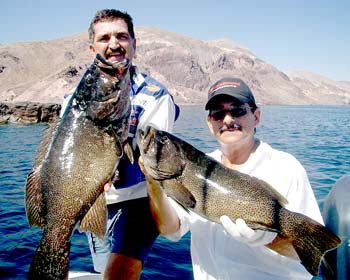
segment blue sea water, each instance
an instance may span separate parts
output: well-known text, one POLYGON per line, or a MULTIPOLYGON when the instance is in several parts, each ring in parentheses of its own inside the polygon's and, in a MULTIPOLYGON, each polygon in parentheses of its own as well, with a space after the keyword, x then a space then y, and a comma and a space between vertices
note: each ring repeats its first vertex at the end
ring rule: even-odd
MULTIPOLYGON (((264 106, 261 124, 257 131, 257 136, 274 147, 291 153, 303 164, 309 176, 310 181, 321 209, 326 196, 335 182, 345 174, 349 174, 350 160, 350 106, 264 106)), ((0 279, 25 279, 33 254, 41 236, 41 230, 34 227, 30 229, 26 219, 24 203, 24 189, 26 178, 31 169, 34 158, 43 133, 47 126, 40 124, 24 125, 14 124, 0 126, 0 279)), ((189 251, 189 233, 179 242, 173 243, 162 237, 158 238, 146 263, 141 279, 193 279, 189 251)), ((174 133, 204 152, 210 151, 217 147, 215 139, 210 135, 205 122, 206 114, 201 107, 193 106, 181 107, 181 115, 174 128, 174 133)), ((72 240, 71 260, 70 264, 72 270, 92 271, 92 264, 85 234, 75 231, 72 240)))

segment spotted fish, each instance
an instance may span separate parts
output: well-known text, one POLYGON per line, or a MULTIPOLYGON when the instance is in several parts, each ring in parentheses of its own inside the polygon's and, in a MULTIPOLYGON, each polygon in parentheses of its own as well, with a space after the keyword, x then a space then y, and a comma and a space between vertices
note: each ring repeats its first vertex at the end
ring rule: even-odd
POLYGON ((80 231, 90 231, 103 238, 106 226, 107 210, 103 187, 111 178, 122 154, 131 149, 125 149, 131 108, 130 101, 130 78, 129 69, 130 63, 128 59, 115 64, 110 63, 97 54, 93 63, 86 71, 72 96, 60 121, 51 127, 44 136, 36 157, 32 170, 28 176, 26 184, 26 212, 29 224, 37 226, 43 229, 43 234, 32 260, 28 275, 28 279, 67 279, 69 267, 70 239, 75 228, 79 227, 80 231))
POLYGON ((288 242, 295 250, 303 266, 313 275, 317 275, 321 259, 326 252, 337 247, 341 241, 336 235, 324 226, 304 215, 287 210, 284 206, 287 202, 284 198, 267 183, 254 177, 229 169, 181 139, 167 132, 148 127, 145 131, 138 130, 137 135, 138 144, 145 168, 148 174, 163 188, 166 193, 185 208, 205 217, 210 220, 220 223, 220 217, 225 214, 233 220, 240 218, 244 219, 251 228, 276 232, 279 238, 288 242))

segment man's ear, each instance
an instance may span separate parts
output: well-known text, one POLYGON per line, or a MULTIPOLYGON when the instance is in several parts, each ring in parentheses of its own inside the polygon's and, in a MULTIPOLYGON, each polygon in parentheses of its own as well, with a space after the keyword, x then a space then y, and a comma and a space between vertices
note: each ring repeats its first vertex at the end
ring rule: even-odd
POLYGON ((259 124, 261 120, 261 112, 260 108, 257 108, 254 113, 255 121, 255 126, 256 128, 259 124))
POLYGON ((95 49, 92 43, 91 45, 90 43, 89 47, 90 51, 94 53, 95 53, 95 49))

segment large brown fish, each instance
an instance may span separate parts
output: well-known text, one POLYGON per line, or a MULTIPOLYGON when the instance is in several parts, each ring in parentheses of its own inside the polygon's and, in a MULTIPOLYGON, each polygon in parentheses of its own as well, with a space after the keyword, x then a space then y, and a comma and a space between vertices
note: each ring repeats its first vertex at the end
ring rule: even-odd
POLYGON ((36 157, 33 168, 27 179, 26 190, 26 210, 29 223, 44 229, 42 237, 32 260, 28 275, 29 279, 64 279, 68 278, 70 245, 70 240, 76 225, 82 231, 90 231, 103 238, 105 232, 107 216, 106 202, 103 190, 104 184, 110 180, 122 154, 128 133, 129 119, 131 107, 130 102, 130 80, 129 69, 130 63, 127 59, 114 65, 105 60, 98 54, 93 63, 86 71, 71 98, 60 122, 49 129, 44 137, 36 157))
POLYGON ((317 275, 320 262, 325 252, 338 246, 340 242, 339 238, 325 227, 307 216, 287 210, 284 206, 287 201, 267 183, 254 177, 227 168, 184 141, 169 133, 148 127, 144 132, 139 130, 137 134, 138 144, 146 171, 163 188, 166 193, 184 207, 215 222, 219 222, 220 216, 227 215, 233 220, 240 218, 244 219, 251 228, 277 232, 279 237, 291 243, 305 268, 313 275, 317 275))

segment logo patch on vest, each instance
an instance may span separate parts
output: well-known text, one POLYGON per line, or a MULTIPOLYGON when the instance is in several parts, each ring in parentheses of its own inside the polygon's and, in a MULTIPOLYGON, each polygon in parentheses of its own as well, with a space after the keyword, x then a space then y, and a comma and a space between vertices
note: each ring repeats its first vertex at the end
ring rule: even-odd
POLYGON ((156 86, 158 85, 149 84, 151 85, 147 85, 146 88, 149 92, 156 92, 160 90, 160 87, 156 86))

